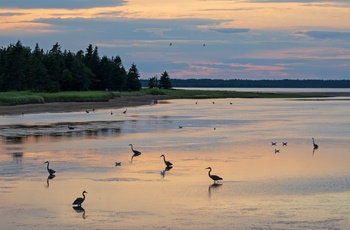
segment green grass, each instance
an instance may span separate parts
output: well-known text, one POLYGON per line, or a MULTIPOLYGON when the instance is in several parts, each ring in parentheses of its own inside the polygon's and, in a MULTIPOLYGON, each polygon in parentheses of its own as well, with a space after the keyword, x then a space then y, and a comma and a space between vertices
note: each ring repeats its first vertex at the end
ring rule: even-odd
POLYGON ((123 92, 90 91, 75 91, 51 93, 37 93, 24 91, 18 92, 0 92, 0 105, 10 105, 27 104, 51 102, 75 102, 98 101, 107 101, 112 98, 116 97, 127 96, 158 95, 167 95, 172 98, 177 99, 198 99, 221 98, 301 98, 306 96, 301 94, 283 93, 264 93, 248 92, 228 91, 198 90, 170 89, 167 90, 162 89, 142 89, 141 91, 123 92))

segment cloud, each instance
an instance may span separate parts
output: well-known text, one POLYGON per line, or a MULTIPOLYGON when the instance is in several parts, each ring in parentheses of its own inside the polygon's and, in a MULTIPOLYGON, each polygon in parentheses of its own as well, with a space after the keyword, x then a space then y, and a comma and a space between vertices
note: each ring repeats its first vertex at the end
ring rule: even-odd
POLYGON ((350 32, 341 32, 323 31, 299 31, 295 33, 296 35, 307 36, 312 38, 321 39, 342 39, 346 40, 350 39, 350 32))
POLYGON ((245 33, 250 31, 250 29, 246 28, 210 28, 210 30, 221 33, 229 33, 227 34, 236 33, 245 33))
POLYGON ((1 0, 1 7, 4 8, 23 8, 27 9, 38 8, 48 8, 46 9, 61 8, 71 9, 82 8, 102 7, 111 6, 116 6, 125 4, 126 0, 1 0))
POLYGON ((14 16, 25 15, 25 13, 15 12, 0 12, 0 17, 7 17, 14 16))

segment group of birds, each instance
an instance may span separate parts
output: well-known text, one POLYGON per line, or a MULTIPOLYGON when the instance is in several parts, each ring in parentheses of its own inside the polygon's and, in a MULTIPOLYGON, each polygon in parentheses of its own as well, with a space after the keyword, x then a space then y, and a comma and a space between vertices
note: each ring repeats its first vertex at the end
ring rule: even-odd
MULTIPOLYGON (((165 173, 165 171, 167 171, 173 167, 173 164, 169 161, 167 161, 164 154, 163 154, 159 157, 163 157, 164 164, 166 165, 166 169, 163 171, 162 172, 163 177, 165 173)), ((219 180, 223 180, 222 178, 216 175, 211 175, 212 168, 210 167, 209 167, 205 169, 209 169, 208 174, 208 175, 214 182, 214 184, 218 183, 219 180)), ((131 163, 133 159, 133 158, 141 155, 141 152, 137 150, 134 149, 132 144, 129 144, 130 147, 131 145, 131 149, 133 153, 133 154, 131 158, 131 163)), ((116 166, 120 166, 121 164, 121 162, 116 162, 116 166)))
MULTIPOLYGON (((313 150, 318 149, 319 145, 318 147, 318 144, 316 144, 314 138, 312 138, 313 144, 313 150)), ((277 146, 277 142, 271 142, 271 146, 277 146)), ((275 149, 275 154, 280 153, 280 149, 275 149)), ((282 146, 287 146, 288 142, 282 142, 282 146)))
MULTIPOLYGON (((72 204, 73 205, 77 205, 75 206, 81 207, 82 204, 85 200, 85 193, 86 193, 88 192, 84 191, 83 190, 82 195, 84 197, 80 197, 76 198, 72 204)), ((49 161, 45 161, 47 162, 44 162, 44 164, 47 164, 47 170, 49 174, 49 178, 51 179, 55 177, 55 175, 53 175, 57 172, 56 171, 50 168, 49 167, 49 161)))
MULTIPOLYGON (((214 185, 216 185, 220 181, 224 179, 220 177, 221 176, 211 174, 212 168, 210 167, 206 167, 208 168, 204 168, 209 170, 208 173, 209 178, 210 178, 214 181, 214 185)), ((80 197, 76 198, 72 204, 72 205, 76 205, 77 207, 81 207, 82 204, 85 200, 85 193, 88 193, 84 190, 82 193, 82 197, 80 197)), ((49 174, 49 177, 53 177, 52 178, 56 175, 53 175, 57 172, 49 167, 49 161, 47 161, 43 163, 46 164, 47 164, 47 170, 49 174)), ((132 162, 133 158, 141 155, 141 152, 137 150, 134 149, 132 144, 129 144, 133 153, 132 158, 131 156, 131 160, 132 162)), ((167 161, 164 154, 163 154, 159 157, 163 157, 164 164, 166 165, 166 168, 172 168, 173 166, 173 164, 169 161, 167 161)), ((313 144, 314 149, 318 149, 319 146, 315 143, 314 138, 312 138, 313 144)), ((282 142, 283 147, 284 146, 287 146, 287 142, 282 142)), ((116 166, 120 166, 121 164, 121 162, 116 162, 116 166)), ((277 142, 271 142, 273 146, 276 146, 277 142)), ((275 153, 277 153, 280 151, 276 149, 275 148, 275 153)))

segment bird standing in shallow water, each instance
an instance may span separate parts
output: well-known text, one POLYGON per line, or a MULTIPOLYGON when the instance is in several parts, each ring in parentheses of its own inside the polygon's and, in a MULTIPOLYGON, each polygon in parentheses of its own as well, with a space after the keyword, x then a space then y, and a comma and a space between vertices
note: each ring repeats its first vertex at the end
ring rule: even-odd
POLYGON ((50 175, 53 175, 56 171, 52 169, 49 168, 49 161, 45 161, 47 162, 44 162, 44 164, 47 164, 47 170, 50 175))
POLYGON ((128 145, 131 146, 131 150, 132 150, 134 154, 133 155, 131 158, 131 162, 132 161, 134 157, 141 155, 141 152, 133 149, 133 145, 131 144, 128 145))
POLYGON ((85 199, 85 193, 88 193, 85 191, 82 192, 83 197, 79 197, 71 204, 74 205, 81 206, 82 202, 83 203, 85 199))
POLYGON ((312 138, 314 147, 314 149, 318 149, 319 146, 315 143, 314 138, 312 138))
POLYGON ((222 178, 216 175, 212 175, 210 174, 212 170, 211 167, 209 167, 205 169, 209 169, 208 175, 214 182, 215 185, 217 181, 220 180, 224 180, 222 178))
POLYGON ((167 167, 172 167, 173 164, 171 162, 167 161, 166 160, 164 155, 163 154, 159 157, 163 157, 164 162, 167 167))

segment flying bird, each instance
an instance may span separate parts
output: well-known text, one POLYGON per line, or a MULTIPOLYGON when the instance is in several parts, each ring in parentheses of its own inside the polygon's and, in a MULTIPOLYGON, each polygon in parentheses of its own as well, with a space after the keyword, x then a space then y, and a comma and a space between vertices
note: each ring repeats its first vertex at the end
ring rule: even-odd
POLYGON ((172 167, 173 164, 171 162, 167 161, 166 160, 164 155, 163 154, 159 157, 163 157, 164 162, 167 167, 172 167))
POLYGON ((209 169, 208 174, 208 175, 214 182, 215 185, 217 181, 220 180, 224 180, 222 178, 216 175, 212 175, 210 174, 212 170, 212 169, 213 168, 209 167, 205 169, 209 169))
POLYGON ((123 114, 126 114, 127 110, 126 108, 123 112, 123 114))
POLYGON ((277 142, 271 142, 272 147, 273 146, 276 146, 277 142))
POLYGON ((282 146, 287 146, 287 142, 282 142, 282 146))
POLYGON ((314 138, 312 138, 313 142, 314 149, 318 149, 319 146, 315 143, 314 138))
POLYGON ((53 175, 56 171, 52 169, 49 168, 49 161, 45 161, 47 162, 44 162, 44 164, 47 164, 47 170, 50 175, 53 175))
POLYGON ((279 149, 275 149, 275 154, 280 153, 280 150, 279 149))
POLYGON ((121 166, 121 162, 115 162, 115 166, 121 166))
POLYGON ((82 202, 83 203, 85 199, 85 193, 88 193, 85 191, 82 192, 83 197, 79 197, 71 204, 74 205, 81 206, 82 202))
POLYGON ((133 145, 131 144, 128 145, 131 146, 131 150, 132 150, 134 154, 133 155, 131 158, 131 162, 132 161, 134 157, 141 155, 141 152, 137 150, 135 150, 133 149, 133 145))
POLYGON ((74 126, 68 125, 68 129, 73 130, 76 128, 74 126))

